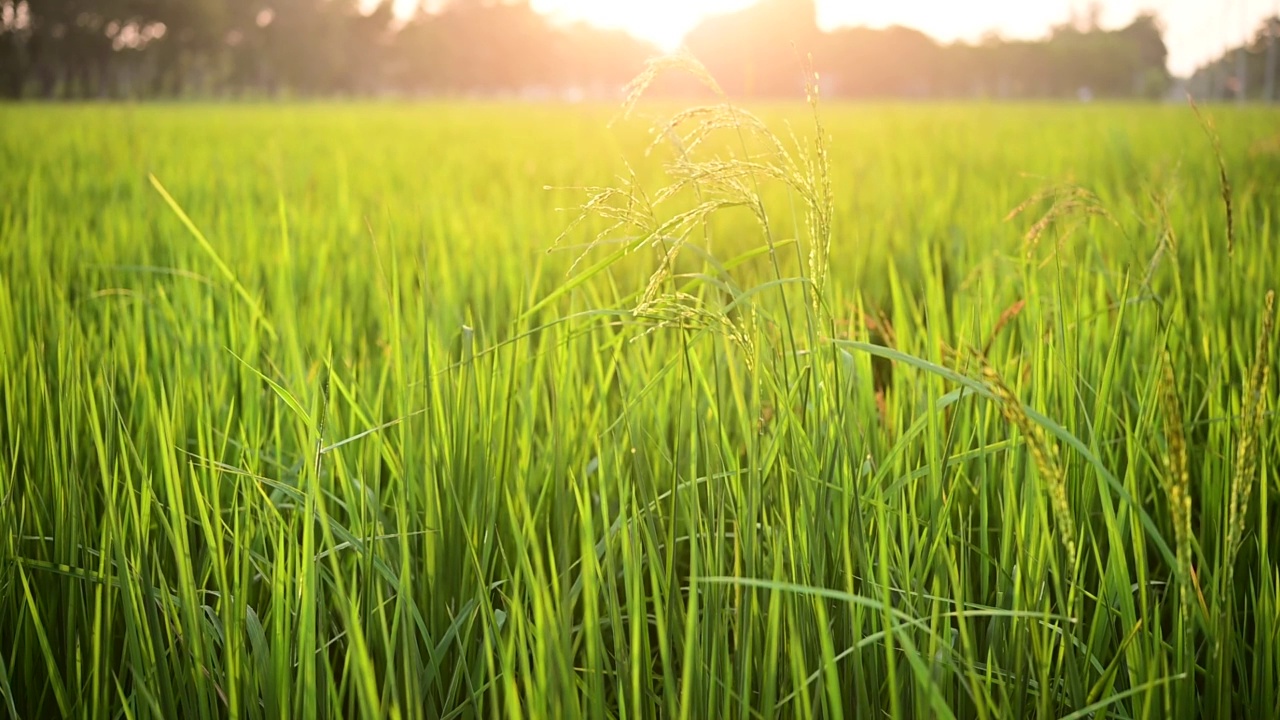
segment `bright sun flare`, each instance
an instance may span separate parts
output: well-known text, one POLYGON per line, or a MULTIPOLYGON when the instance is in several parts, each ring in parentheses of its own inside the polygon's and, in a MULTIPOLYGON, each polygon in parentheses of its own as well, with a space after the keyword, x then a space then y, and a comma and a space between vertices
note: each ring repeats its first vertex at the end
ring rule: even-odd
MULTIPOLYGON (((961 4, 947 0, 895 0, 879 3, 862 0, 817 0, 818 23, 824 30, 853 25, 877 27, 899 24, 925 32, 940 42, 976 41, 993 29, 1010 38, 1041 38, 1052 24, 1066 21, 1072 10, 1081 11, 1091 6, 1090 0, 970 0, 961 4)), ((708 16, 742 9, 756 0, 529 0, 534 9, 560 21, 585 21, 598 27, 623 30, 667 50, 674 50, 690 29, 708 16)), ((1271 12, 1276 0, 1105 0, 1102 4, 1104 23, 1115 28, 1130 21, 1140 9, 1156 9, 1169 26, 1170 61, 1175 72, 1190 73, 1198 64, 1220 53, 1225 44, 1235 40, 1222 38, 1236 18, 1221 6, 1237 7, 1252 17, 1271 12)), ((398 12, 407 17, 421 0, 392 0, 398 12)), ((440 7, 446 0, 422 0, 428 9, 440 7)), ((366 7, 373 7, 380 0, 358 0, 366 7)), ((1253 26, 1242 18, 1239 27, 1253 26)))
POLYGON ((580 19, 600 27, 624 30, 656 44, 666 50, 675 49, 688 31, 700 21, 708 16, 740 9, 751 4, 752 0, 532 0, 533 7, 554 17, 580 19))
MULTIPOLYGON (((1085 0, 1045 0, 1056 9, 1046 10, 1045 3, 1022 0, 973 0, 969 3, 958 4, 944 0, 895 0, 889 3, 855 2, 851 0, 820 0, 817 4, 819 24, 831 27, 856 24, 877 27, 902 24, 927 32, 940 39, 975 38, 995 24, 1015 34, 1036 35, 1066 14, 1067 7, 1085 0)), ((537 11, 562 20, 582 20, 600 27, 624 30, 668 50, 675 49, 690 29, 709 16, 739 10, 753 4, 758 0, 530 0, 537 11)))

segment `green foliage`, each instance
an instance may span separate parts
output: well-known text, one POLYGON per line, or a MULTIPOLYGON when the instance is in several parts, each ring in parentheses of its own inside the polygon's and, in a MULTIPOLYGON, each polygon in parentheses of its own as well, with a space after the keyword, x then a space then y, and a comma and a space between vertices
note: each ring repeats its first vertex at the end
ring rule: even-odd
POLYGON ((0 426, 0 708, 12 716, 143 717, 1231 717, 1275 708, 1277 595, 1275 353, 1265 294, 1273 288, 1275 155, 1253 144, 1275 130, 1274 112, 1212 109, 1234 213, 1231 251, 1216 152, 1190 109, 1151 107, 755 107, 712 106, 675 115, 641 102, 632 114, 658 112, 659 134, 602 110, 528 106, 6 107, 0 115, 0 426), (583 220, 556 211, 580 196, 543 187, 589 187, 583 220))

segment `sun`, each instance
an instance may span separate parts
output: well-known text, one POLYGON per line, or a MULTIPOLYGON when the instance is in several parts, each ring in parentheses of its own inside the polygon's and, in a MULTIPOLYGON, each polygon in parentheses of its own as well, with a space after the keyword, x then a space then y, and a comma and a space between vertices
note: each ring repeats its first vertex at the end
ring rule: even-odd
POLYGON ((531 4, 537 10, 559 19, 585 21, 598 27, 623 30, 637 37, 651 42, 665 50, 676 49, 687 32, 708 16, 741 9, 752 4, 752 0, 533 0, 531 4))

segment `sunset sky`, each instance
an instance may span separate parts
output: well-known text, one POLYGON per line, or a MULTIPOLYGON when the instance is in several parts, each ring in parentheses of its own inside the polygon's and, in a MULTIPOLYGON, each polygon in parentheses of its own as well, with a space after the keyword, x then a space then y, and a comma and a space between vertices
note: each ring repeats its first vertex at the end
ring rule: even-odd
MULTIPOLYGON (((995 30, 1007 37, 1041 37, 1052 24, 1065 20, 1073 7, 1084 9, 1088 0, 895 0, 886 3, 867 0, 817 0, 820 24, 829 29, 843 25, 883 26, 897 23, 921 30, 942 41, 979 39, 987 30, 995 30)), ((1251 34, 1267 14, 1280 13, 1280 0, 1108 0, 1102 3, 1104 27, 1124 25, 1141 9, 1154 9, 1166 23, 1171 69, 1175 74, 1188 74, 1200 64, 1251 34)), ((705 16, 748 6, 752 0, 531 0, 534 7, 562 20, 586 20, 599 26, 624 29, 668 49, 675 49, 683 35, 705 16)))

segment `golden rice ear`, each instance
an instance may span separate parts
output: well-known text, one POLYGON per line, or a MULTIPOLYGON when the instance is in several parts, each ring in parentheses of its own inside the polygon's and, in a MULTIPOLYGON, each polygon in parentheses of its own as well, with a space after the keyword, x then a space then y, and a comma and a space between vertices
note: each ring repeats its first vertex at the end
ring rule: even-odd
POLYGON ((998 336, 1006 326, 1020 315, 1025 308, 1026 304, 1025 298, 1019 300, 1003 311, 984 344, 982 351, 982 356, 988 356, 991 348, 998 336))
POLYGON ((1220 138, 1211 120, 1202 115, 1197 104, 1188 96, 1191 107, 1200 123, 1202 128, 1211 141, 1219 172, 1220 195, 1225 209, 1226 229, 1226 244, 1228 257, 1233 256, 1235 243, 1235 229, 1232 185, 1228 175, 1220 138))
POLYGON ((1076 533, 1074 521, 1070 506, 1065 474, 1059 460, 1059 450, 1057 444, 1049 440, 1043 429, 1029 418, 1021 402, 993 367, 987 363, 985 357, 980 357, 983 378, 995 396, 1001 415, 1021 432, 1044 484, 1051 506, 1060 540, 1070 560, 1074 562, 1077 552, 1076 533))
POLYGON ((1227 560, 1223 590, 1229 582, 1235 558, 1247 528, 1248 505, 1257 471, 1260 436, 1264 423, 1269 377, 1269 345, 1273 327, 1275 292, 1270 290, 1266 295, 1264 311, 1254 357, 1244 394, 1242 419, 1237 447, 1235 467, 1228 510, 1227 560))
POLYGON ((702 63, 686 49, 682 48, 674 53, 651 59, 646 65, 646 69, 626 86, 626 99, 623 106, 621 117, 629 117, 640 100, 658 78, 670 71, 681 71, 693 77, 719 98, 725 98, 726 94, 719 84, 702 63))
POLYGON ((1182 611, 1188 613, 1190 605, 1190 587, 1192 552, 1192 499, 1190 490, 1188 449, 1184 429, 1184 417, 1177 389, 1177 382, 1171 356, 1167 348, 1163 355, 1163 370, 1159 387, 1166 442, 1164 486, 1168 502, 1171 521, 1174 528, 1178 566, 1179 594, 1182 611))

